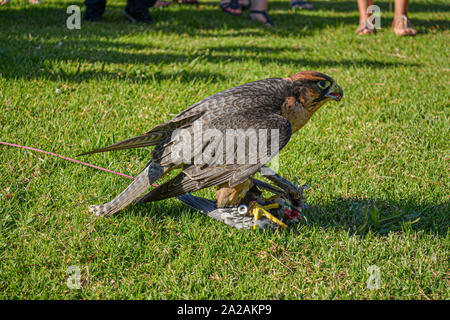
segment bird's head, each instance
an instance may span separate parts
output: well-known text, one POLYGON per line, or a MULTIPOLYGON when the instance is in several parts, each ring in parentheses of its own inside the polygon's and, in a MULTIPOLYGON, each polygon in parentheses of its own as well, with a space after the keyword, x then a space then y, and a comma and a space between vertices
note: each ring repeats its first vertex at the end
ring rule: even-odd
POLYGON ((318 109, 326 102, 331 100, 340 101, 343 95, 343 90, 332 78, 322 73, 311 71, 301 71, 289 77, 288 80, 292 81, 294 96, 307 110, 313 113, 318 109))
POLYGON ((281 106, 281 115, 288 119, 292 127, 293 132, 295 132, 305 125, 314 113, 326 102, 332 100, 341 101, 343 94, 343 92, 340 86, 330 77, 322 73, 311 71, 302 71, 304 72, 299 72, 284 80, 288 81, 290 89, 288 95, 281 106))

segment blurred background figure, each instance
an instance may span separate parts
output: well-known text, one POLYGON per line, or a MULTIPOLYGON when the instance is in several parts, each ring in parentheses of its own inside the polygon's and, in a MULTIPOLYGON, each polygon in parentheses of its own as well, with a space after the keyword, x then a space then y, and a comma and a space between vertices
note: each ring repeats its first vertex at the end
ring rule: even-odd
POLYGON ((249 14, 249 19, 262 22, 264 26, 270 27, 275 26, 273 22, 267 14, 268 0, 221 0, 220 5, 221 9, 226 13, 235 16, 242 16, 243 10, 250 9, 249 14))
MULTIPOLYGON (((220 5, 221 9, 226 13, 235 16, 241 16, 246 9, 250 9, 249 15, 249 19, 258 21, 262 22, 264 26, 271 27, 275 25, 267 13, 268 4, 268 0, 221 0, 220 5)), ((313 5, 312 5, 305 1, 297 0, 290 0, 289 6, 293 9, 302 9, 309 10, 313 9, 313 5)))
MULTIPOLYGON (((156 0, 127 0, 127 5, 125 9, 124 14, 127 19, 132 22, 138 22, 150 24, 152 22, 152 18, 149 12, 150 7, 154 6, 156 0)), ((102 16, 105 10, 106 0, 85 0, 86 10, 84 16, 84 21, 101 21, 102 16)))
MULTIPOLYGON (((411 35, 409 36, 414 36, 417 34, 417 30, 414 27, 410 21, 407 16, 407 12, 409 0, 395 0, 395 4, 394 19, 392 23, 392 27, 395 33, 400 36, 411 35)), ((374 4, 374 0, 357 0, 360 16, 360 20, 358 28, 357 33, 361 35, 372 34, 376 33, 376 30, 369 19, 371 15, 367 11, 368 7, 374 4)))

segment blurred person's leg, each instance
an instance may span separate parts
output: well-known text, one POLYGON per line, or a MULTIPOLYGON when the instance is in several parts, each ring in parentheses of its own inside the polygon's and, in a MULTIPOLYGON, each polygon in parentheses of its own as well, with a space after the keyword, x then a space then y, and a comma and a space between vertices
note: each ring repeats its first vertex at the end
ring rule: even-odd
POLYGON ((249 18, 252 20, 256 20, 262 22, 266 26, 273 26, 274 24, 270 18, 267 13, 268 1, 269 0, 253 0, 252 2, 251 0, 250 13, 249 18))
POLYGON ((357 0, 360 18, 359 16, 359 25, 357 29, 357 33, 361 35, 370 34, 372 34, 376 32, 376 30, 374 26, 370 23, 369 19, 371 15, 368 11, 369 6, 373 5, 375 1, 371 0, 357 0))
POLYGON ((393 27, 395 33, 400 36, 409 35, 413 36, 417 34, 417 30, 414 27, 410 21, 407 16, 407 11, 409 3, 409 0, 395 0, 395 4, 394 19, 392 25, 392 29, 393 27))
POLYGON ((85 10, 84 19, 86 21, 100 21, 103 14, 105 10, 106 2, 106 0, 85 0, 86 12, 85 10))

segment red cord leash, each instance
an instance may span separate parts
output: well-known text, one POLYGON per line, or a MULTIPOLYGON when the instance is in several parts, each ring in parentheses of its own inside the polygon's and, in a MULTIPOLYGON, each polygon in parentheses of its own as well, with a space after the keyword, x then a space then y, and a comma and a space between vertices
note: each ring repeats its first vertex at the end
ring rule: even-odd
MULTIPOLYGON (((131 179, 136 179, 134 177, 104 168, 84 162, 54 153, 31 147, 24 146, 16 144, 0 141, 0 144, 13 147, 19 148, 41 153, 46 154, 79 164, 114 174, 131 179)), ((284 201, 287 206, 285 213, 289 220, 297 218, 303 218, 307 222, 306 217, 298 210, 284 201)), ((192 201, 190 194, 186 195, 176 197, 189 206, 202 212, 204 212, 196 206, 193 206, 192 201), (185 197, 188 196, 188 198, 185 197)), ((119 188, 125 184, 122 184, 116 188, 111 191, 90 200, 85 201, 74 205, 73 208, 83 204, 88 203, 102 197, 119 188)), ((143 169, 137 174, 139 174, 145 169, 143 169)), ((155 187, 159 185, 151 184, 155 187)))
MULTIPOLYGON (((135 177, 124 174, 117 172, 104 168, 91 164, 74 159, 64 156, 58 155, 58 154, 31 147, 24 146, 16 144, 0 141, 0 144, 19 148, 37 152, 46 154, 60 158, 69 161, 86 166, 107 172, 111 173, 134 180, 136 178, 135 177)), ((121 185, 111 191, 97 197, 93 199, 85 201, 81 203, 74 205, 77 206, 86 203, 90 202, 106 195, 124 185, 125 184, 121 184, 121 185)), ((154 184, 151 185, 154 187, 158 187, 158 185, 154 184)), ((143 169, 137 174, 139 174, 145 169, 143 169)))
POLYGON ((29 150, 54 156, 59 158, 90 167, 107 172, 131 179, 135 179, 136 178, 125 174, 124 174, 117 172, 104 168, 84 162, 78 160, 63 156, 50 152, 31 147, 24 146, 16 144, 0 141, 0 144, 29 150))

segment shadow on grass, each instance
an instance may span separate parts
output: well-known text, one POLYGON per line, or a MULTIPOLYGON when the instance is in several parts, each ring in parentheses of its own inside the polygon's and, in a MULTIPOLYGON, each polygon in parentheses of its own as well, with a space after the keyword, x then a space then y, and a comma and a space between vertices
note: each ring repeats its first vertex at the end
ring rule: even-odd
POLYGON ((448 202, 439 204, 421 203, 414 199, 406 199, 402 201, 348 198, 349 199, 338 199, 334 202, 330 202, 312 205, 307 211, 311 223, 316 225, 343 229, 356 234, 365 234, 370 231, 379 235, 386 235, 391 232, 410 230, 421 230, 430 234, 435 234, 445 237, 447 234, 449 225, 448 208, 448 202))
POLYGON ((194 71, 198 64, 207 63, 239 62, 246 63, 253 61, 264 64, 270 63, 299 65, 305 67, 319 69, 333 67, 368 67, 377 69, 392 68, 400 66, 417 66, 417 64, 405 62, 389 62, 375 59, 321 59, 316 57, 306 58, 285 58, 272 55, 293 49, 287 46, 281 47, 242 45, 220 45, 209 46, 192 56, 169 49, 153 48, 142 44, 126 43, 118 43, 106 40, 79 40, 69 39, 63 43, 64 48, 56 49, 54 43, 36 40, 31 42, 13 39, 9 41, 9 48, 17 48, 15 53, 9 50, 2 53, 0 59, 0 65, 3 77, 32 79, 36 78, 63 81, 80 82, 91 79, 118 79, 132 81, 157 81, 178 79, 185 82, 199 81, 206 82, 212 82, 224 80, 224 76, 216 72, 209 72, 194 71), (138 63, 145 65, 134 70, 112 72, 104 70, 104 64, 127 64, 131 66, 138 63), (179 70, 169 73, 164 73, 159 70, 159 66, 174 63, 188 64, 179 70), (65 63, 78 63, 78 69, 69 71, 60 66, 65 63), (135 51, 146 50, 146 53, 140 53, 120 52, 124 47, 135 51), (83 66, 83 63, 101 63, 95 67, 83 66), (44 58, 40 52, 44 52, 44 58), (152 53, 153 49, 158 52, 152 53))
MULTIPOLYGON (((407 199, 403 202, 384 200, 347 198, 349 199, 338 199, 330 202, 312 205, 304 212, 309 220, 308 225, 343 230, 352 234, 363 236, 369 232, 378 236, 385 236, 392 232, 413 230, 446 237, 450 223, 448 215, 448 203, 432 204, 420 203, 413 199, 407 199), (371 216, 376 212, 379 222, 374 221, 371 216)), ((150 216, 162 223, 168 217, 177 221, 187 217, 194 219, 197 215, 204 216, 202 213, 189 207, 178 200, 166 200, 161 202, 133 205, 122 211, 119 215, 133 215, 145 217, 150 216)), ((296 233, 300 231, 294 225, 293 229, 296 233)), ((223 224, 220 222, 214 221, 214 223, 223 224)))
MULTIPOLYGON (((90 70, 79 70, 71 73, 60 68, 52 69, 50 65, 60 62, 94 62, 116 64, 128 64, 141 63, 149 65, 156 65, 189 62, 200 56, 202 62, 216 63, 221 62, 248 62, 254 60, 260 63, 294 64, 312 68, 326 68, 340 66, 351 67, 389 68, 401 66, 418 66, 407 62, 388 62, 376 59, 320 59, 312 55, 305 58, 291 58, 277 57, 272 54, 298 50, 309 50, 304 48, 258 46, 210 45, 199 54, 191 55, 187 52, 176 51, 157 47, 151 48, 151 41, 147 44, 126 43, 109 40, 115 34, 120 37, 135 33, 158 32, 170 34, 185 34, 197 37, 226 36, 285 36, 306 37, 317 30, 339 25, 354 25, 357 20, 356 4, 352 1, 327 2, 315 1, 316 9, 340 12, 352 12, 352 16, 338 17, 330 15, 321 16, 302 13, 274 13, 273 18, 279 21, 278 27, 272 30, 260 28, 258 24, 244 19, 227 16, 217 8, 203 5, 199 7, 180 6, 173 10, 156 10, 152 13, 160 23, 150 26, 136 25, 124 22, 122 14, 123 6, 109 5, 103 23, 83 23, 81 31, 70 31, 65 28, 66 11, 62 4, 58 7, 36 6, 22 9, 4 8, 0 10, 0 27, 7 31, 0 39, 5 40, 0 47, 0 70, 3 77, 32 79, 37 78, 79 82, 91 79, 125 79, 133 81, 163 80, 176 78, 186 82, 196 81, 219 81, 224 78, 220 73, 185 70, 170 74, 163 73, 151 68, 145 71, 145 75, 131 73, 90 70), (61 47, 57 48, 53 42, 64 39, 61 47), (147 52, 129 52, 138 50, 147 52), (91 39, 94 34, 98 39, 91 39)), ((417 26, 436 26, 447 29, 449 23, 445 20, 414 20, 417 26)), ((445 11, 449 6, 416 4, 411 10, 418 11, 445 11)), ((271 7, 276 9, 287 8, 287 2, 271 2, 271 7)), ((388 2, 381 2, 382 9, 388 6, 388 2)), ((214 1, 205 4, 218 6, 214 1)))

